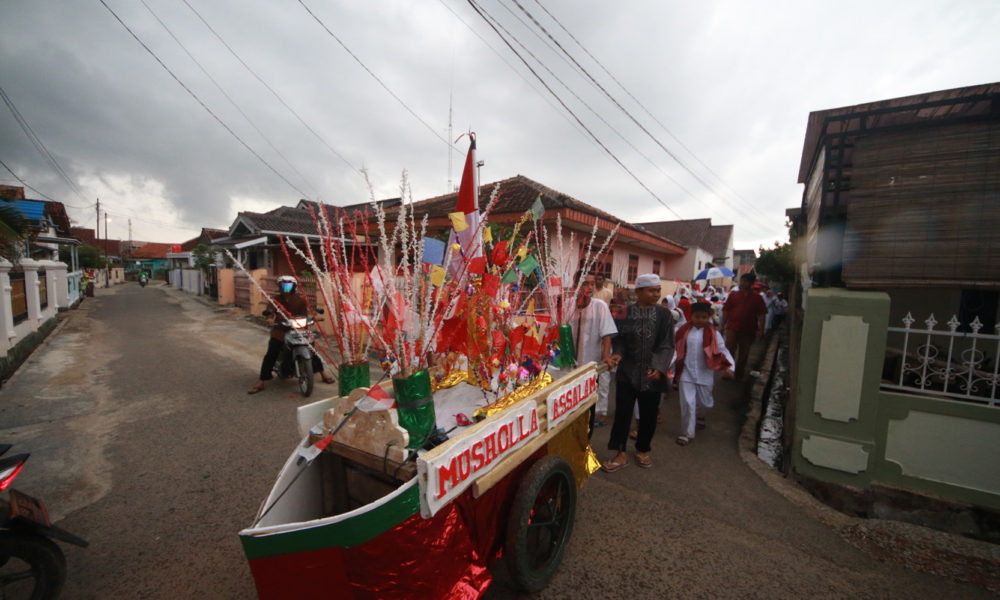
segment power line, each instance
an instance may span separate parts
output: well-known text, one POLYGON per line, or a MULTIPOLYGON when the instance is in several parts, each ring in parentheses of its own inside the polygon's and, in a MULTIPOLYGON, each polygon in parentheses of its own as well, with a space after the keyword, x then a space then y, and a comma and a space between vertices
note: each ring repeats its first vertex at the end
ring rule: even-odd
POLYGON ((47 148, 18 110, 5 91, 0 86, 0 96, 11 112, 20 127, 36 149, 50 164, 61 178, 68 184, 70 188, 80 199, 84 199, 80 190, 65 171, 56 159, 47 148))
POLYGON ((461 154, 463 153, 448 140, 443 137, 411 108, 394 92, 372 71, 359 58, 337 35, 333 33, 321 19, 305 4, 303 0, 297 0, 308 13, 354 60, 415 118, 427 128, 435 137, 444 142, 455 152, 461 154))
POLYGON ((332 153, 359 174, 364 175, 362 171, 337 151, 290 106, 277 91, 276 91, 242 59, 239 55, 187 0, 182 0, 188 7, 244 68, 252 75, 318 140, 332 153))
POLYGON ((304 192, 282 174, 244 141, 191 90, 124 22, 104 0, 99 0, 102 4, 122 26, 157 62, 179 85, 201 105, 203 109, 207 112, 231 135, 263 164, 270 170, 304 198, 309 199, 309 195, 304 192))
MULTIPOLYGON (((603 123, 634 151, 690 197, 697 201, 696 196, 635 145, 621 132, 591 106, 553 71, 524 44, 498 21, 494 19, 495 24, 502 29, 531 57, 543 68, 547 71, 549 75, 564 87, 581 104, 603 123)), ((524 26, 529 27, 515 13, 505 6, 501 5, 516 19, 524 26)), ((536 33, 532 32, 542 43, 551 49, 547 42, 536 33)))
POLYGON ((557 114, 573 127, 577 129, 580 133, 584 133, 574 121, 557 107, 549 97, 538 90, 534 83, 512 64, 507 59, 500 51, 496 49, 477 31, 457 13, 443 0, 438 1, 460 22, 467 28, 509 68, 513 72, 529 87, 534 91, 551 107, 555 110, 557 114))
MULTIPOLYGON (((760 209, 742 197, 705 163, 637 99, 585 46, 549 11, 542 5, 540 0, 535 0, 536 4, 613 80, 620 88, 682 148, 689 154, 736 197, 762 216, 766 216, 760 209)), ((614 99, 606 89, 598 83, 594 77, 572 57, 569 53, 517 0, 513 0, 520 10, 526 14, 557 46, 596 86, 638 125, 636 119, 614 99)), ((674 155, 670 152, 650 133, 640 125, 645 132, 687 171, 714 193, 714 190, 674 155)), ((758 222, 758 226, 763 225, 758 222)))
POLYGON ((466 0, 476 12, 497 34, 508 47, 556 100, 576 121, 601 148, 646 191, 662 205, 679 219, 684 219, 681 216, 643 182, 587 127, 579 117, 551 88, 501 33, 491 21, 492 17, 486 18, 485 10, 478 6, 474 0, 466 0))
POLYGON ((275 145, 216 80, 192 54, 148 4, 145 0, 140 0, 143 5, 178 45, 189 57, 201 71, 244 118, 280 158, 284 160, 291 170, 315 192, 318 192, 317 188, 307 179, 275 145))
POLYGON ((55 200, 38 190, 31 186, 24 180, 15 173, 4 161, 0 160, 0 164, 18 181, 25 187, 31 190, 47 200, 52 202, 56 202, 55 200))

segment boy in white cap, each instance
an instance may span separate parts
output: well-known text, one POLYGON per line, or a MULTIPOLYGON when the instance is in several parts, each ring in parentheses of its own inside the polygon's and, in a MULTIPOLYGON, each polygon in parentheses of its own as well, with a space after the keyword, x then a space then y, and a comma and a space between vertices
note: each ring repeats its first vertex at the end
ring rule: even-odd
POLYGON ((634 403, 638 402, 640 417, 636 445, 636 459, 638 466, 646 468, 651 466, 650 445, 656 426, 656 419, 660 394, 668 388, 667 374, 674 349, 673 318, 667 307, 659 305, 661 286, 659 275, 645 274, 638 277, 635 284, 637 303, 626 306, 625 318, 617 322, 618 332, 612 343, 613 348, 612 363, 617 364, 615 415, 608 447, 617 453, 602 467, 607 472, 617 471, 628 464, 626 448, 634 403))

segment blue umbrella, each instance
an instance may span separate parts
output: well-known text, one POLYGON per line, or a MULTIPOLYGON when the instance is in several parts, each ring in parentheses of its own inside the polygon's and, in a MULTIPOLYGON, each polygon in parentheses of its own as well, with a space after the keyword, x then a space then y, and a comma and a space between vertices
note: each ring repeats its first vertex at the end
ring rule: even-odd
POLYGON ((729 268, 719 266, 721 267, 712 267, 702 270, 695 278, 695 280, 706 280, 717 279, 725 277, 734 277, 734 274, 729 268))

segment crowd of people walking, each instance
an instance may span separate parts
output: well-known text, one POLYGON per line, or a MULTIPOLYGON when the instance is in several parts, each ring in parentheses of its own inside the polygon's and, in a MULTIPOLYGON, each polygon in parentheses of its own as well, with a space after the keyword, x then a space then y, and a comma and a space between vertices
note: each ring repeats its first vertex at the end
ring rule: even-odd
POLYGON ((579 315, 575 328, 578 360, 606 363, 612 371, 599 377, 598 399, 591 413, 591 429, 611 423, 608 448, 611 453, 601 468, 612 473, 630 465, 627 449, 630 438, 634 443, 636 464, 644 469, 652 466, 651 444, 658 424, 663 422, 660 411, 663 402, 676 395, 681 410, 676 443, 684 447, 695 439, 697 431, 706 427, 706 412, 714 406, 713 392, 717 373, 722 377, 743 380, 746 375, 750 346, 780 324, 789 305, 782 294, 771 288, 760 289, 753 274, 743 274, 732 290, 708 286, 702 289, 696 284, 679 286, 673 295, 662 296, 661 278, 653 273, 636 277, 633 302, 626 302, 607 288, 601 274, 585 274, 578 303, 579 315), (614 411, 609 422, 609 393, 612 376, 615 388, 614 411))

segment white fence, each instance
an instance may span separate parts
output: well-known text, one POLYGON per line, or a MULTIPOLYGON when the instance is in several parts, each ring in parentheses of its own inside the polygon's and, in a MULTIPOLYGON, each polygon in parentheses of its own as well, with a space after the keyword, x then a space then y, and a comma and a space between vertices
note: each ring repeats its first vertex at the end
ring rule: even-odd
POLYGON ((170 284, 176 288, 195 295, 204 295, 204 288, 203 275, 200 269, 174 269, 170 271, 170 284))
POLYGON ((20 259, 17 271, 11 272, 15 265, 0 257, 0 353, 5 353, 55 315, 60 308, 67 308, 71 305, 69 291, 69 280, 66 263, 48 260, 38 261, 30 259, 20 259))
POLYGON ((984 326, 977 318, 964 327, 955 315, 946 323, 948 329, 934 329, 938 322, 932 313, 924 322, 926 329, 911 328, 916 321, 909 312, 903 319, 904 327, 888 327, 889 341, 887 348, 887 367, 881 388, 912 393, 970 401, 996 407, 1000 406, 1000 335, 980 333, 984 326))

